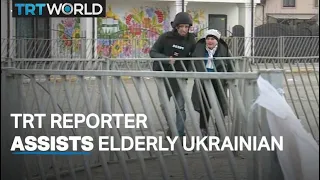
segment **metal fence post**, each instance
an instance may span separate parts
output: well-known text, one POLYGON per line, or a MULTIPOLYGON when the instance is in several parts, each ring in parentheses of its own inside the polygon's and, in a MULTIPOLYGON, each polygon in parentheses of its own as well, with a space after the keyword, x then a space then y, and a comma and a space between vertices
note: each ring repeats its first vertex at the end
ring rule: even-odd
POLYGON ((284 37, 280 36, 279 38, 278 36, 278 57, 284 57, 284 37))
MULTIPOLYGON (((257 162, 257 152, 248 151, 246 152, 247 164, 247 179, 250 180, 255 180, 259 179, 259 176, 257 162)), ((245 105, 247 112, 251 111, 251 107, 255 100, 257 96, 256 80, 246 80, 245 83, 245 105)), ((257 125, 256 127, 256 122, 257 120, 255 110, 251 113, 253 114, 249 113, 246 121, 242 124, 242 128, 244 129, 244 133, 246 137, 253 136, 257 136, 256 131, 257 125)))
MULTIPOLYGON (((115 113, 116 111, 115 112, 116 106, 116 91, 114 83, 115 85, 115 80, 114 78, 116 77, 112 77, 109 82, 111 87, 109 88, 111 88, 110 93, 111 91, 110 102, 111 100, 111 113, 115 113)), ((110 62, 110 60, 108 60, 108 64, 107 65, 110 71, 111 70, 112 70, 115 65, 116 62, 110 62)), ((109 155, 110 161, 114 161, 115 153, 116 152, 110 151, 110 157, 109 155)), ((114 136, 113 132, 111 130, 111 136, 114 136)))
POLYGON ((134 56, 132 57, 137 58, 138 58, 137 53, 138 45, 138 41, 135 37, 134 39, 134 47, 135 47, 134 52, 134 56))
POLYGON ((238 37, 233 37, 232 40, 232 52, 233 56, 238 56, 238 37))
POLYGON ((86 59, 87 57, 87 47, 86 43, 87 41, 86 36, 86 32, 84 31, 82 31, 81 34, 80 43, 81 43, 80 47, 81 46, 80 50, 81 48, 80 56, 81 58, 86 59))
MULTIPOLYGON (((282 180, 284 179, 280 164, 277 156, 277 152, 273 151, 268 151, 262 150, 260 156, 261 154, 261 165, 263 166, 262 171, 261 178, 267 180, 271 179, 278 180, 282 180)), ((260 71, 260 75, 265 79, 278 90, 282 90, 283 88, 283 70, 262 70, 264 71, 260 71)), ((267 139, 270 144, 271 133, 269 127, 269 126, 266 115, 266 110, 263 108, 261 108, 261 117, 260 115, 261 121, 261 136, 265 136, 267 139)))
POLYGON ((18 79, 14 76, 9 76, 6 69, 2 69, 1 76, 1 179, 24 180, 24 157, 17 155, 13 155, 10 149, 13 142, 14 136, 22 136, 23 133, 21 128, 17 129, 14 128, 14 119, 9 115, 12 113, 21 113, 22 111, 20 100, 19 88, 16 79, 18 79))
MULTIPOLYGON (((103 76, 102 75, 101 80, 106 87, 104 88, 106 89, 108 93, 107 95, 110 97, 111 97, 110 90, 110 81, 108 76, 103 76)), ((107 59, 109 58, 105 58, 105 60, 101 62, 101 70, 105 70, 106 71, 110 70, 110 60, 107 59)), ((110 130, 106 128, 101 130, 101 134, 102 136, 106 136, 108 134, 108 130, 110 130)), ((101 102, 101 111, 102 113, 106 113, 108 112, 104 112, 105 107, 104 103, 101 102)), ((112 101, 108 102, 111 103, 111 102, 112 101)))
MULTIPOLYGON (((236 72, 247 72, 248 62, 248 61, 247 57, 243 57, 240 61, 239 59, 235 65, 236 66, 235 68, 236 72)), ((233 105, 233 118, 234 118, 233 122, 238 121, 243 122, 244 120, 240 110, 237 106, 238 106, 236 102, 234 102, 233 105)), ((247 80, 241 79, 237 80, 235 80, 235 84, 239 90, 241 96, 240 98, 244 101, 245 99, 243 98, 245 90, 245 81, 247 80)), ((241 133, 241 129, 240 127, 236 127, 233 125, 234 130, 233 128, 231 135, 232 136, 239 136, 241 133)), ((233 98, 235 98, 234 96, 233 98)))

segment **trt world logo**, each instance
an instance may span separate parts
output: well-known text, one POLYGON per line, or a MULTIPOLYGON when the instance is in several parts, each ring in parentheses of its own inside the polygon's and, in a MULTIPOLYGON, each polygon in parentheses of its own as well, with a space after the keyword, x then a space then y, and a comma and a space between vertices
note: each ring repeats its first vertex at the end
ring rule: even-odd
POLYGON ((105 11, 106 4, 106 0, 95 0, 95 2, 92 2, 84 0, 45 0, 13 0, 12 6, 13 12, 13 17, 104 17, 106 10, 105 11))

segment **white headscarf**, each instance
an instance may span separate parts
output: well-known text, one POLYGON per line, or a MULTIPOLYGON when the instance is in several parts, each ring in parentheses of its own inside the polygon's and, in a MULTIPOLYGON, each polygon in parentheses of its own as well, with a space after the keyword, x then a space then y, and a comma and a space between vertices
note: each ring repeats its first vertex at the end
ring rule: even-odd
POLYGON ((207 30, 204 34, 204 38, 205 38, 210 35, 214 36, 219 40, 221 38, 221 34, 218 30, 214 29, 211 29, 207 30))
MULTIPOLYGON (((214 69, 213 57, 218 47, 218 43, 213 49, 208 49, 210 48, 206 47, 207 53, 208 51, 209 58, 206 65, 206 68, 210 69, 214 69)), ((214 29, 210 29, 204 33, 204 36, 205 38, 210 35, 215 36, 217 40, 220 40, 221 36, 221 34, 218 30, 214 29)))

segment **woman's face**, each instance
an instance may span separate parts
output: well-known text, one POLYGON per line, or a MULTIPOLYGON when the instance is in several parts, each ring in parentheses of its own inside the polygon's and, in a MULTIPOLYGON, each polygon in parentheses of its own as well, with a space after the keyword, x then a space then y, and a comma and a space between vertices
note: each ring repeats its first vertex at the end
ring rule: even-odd
POLYGON ((217 44, 218 43, 216 39, 213 37, 210 36, 206 38, 206 45, 209 49, 213 49, 217 44))

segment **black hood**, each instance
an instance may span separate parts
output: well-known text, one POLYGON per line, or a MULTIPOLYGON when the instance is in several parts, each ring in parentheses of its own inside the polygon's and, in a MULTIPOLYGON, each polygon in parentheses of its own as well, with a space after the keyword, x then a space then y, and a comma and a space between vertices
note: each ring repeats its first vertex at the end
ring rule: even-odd
MULTIPOLYGON (((193 57, 203 57, 203 55, 205 52, 205 47, 206 45, 205 38, 202 38, 198 40, 195 46, 195 51, 194 49, 193 57)), ((222 39, 221 38, 218 42, 218 47, 217 51, 220 55, 224 56, 228 56, 227 55, 229 51, 229 48, 227 43, 222 39)))

